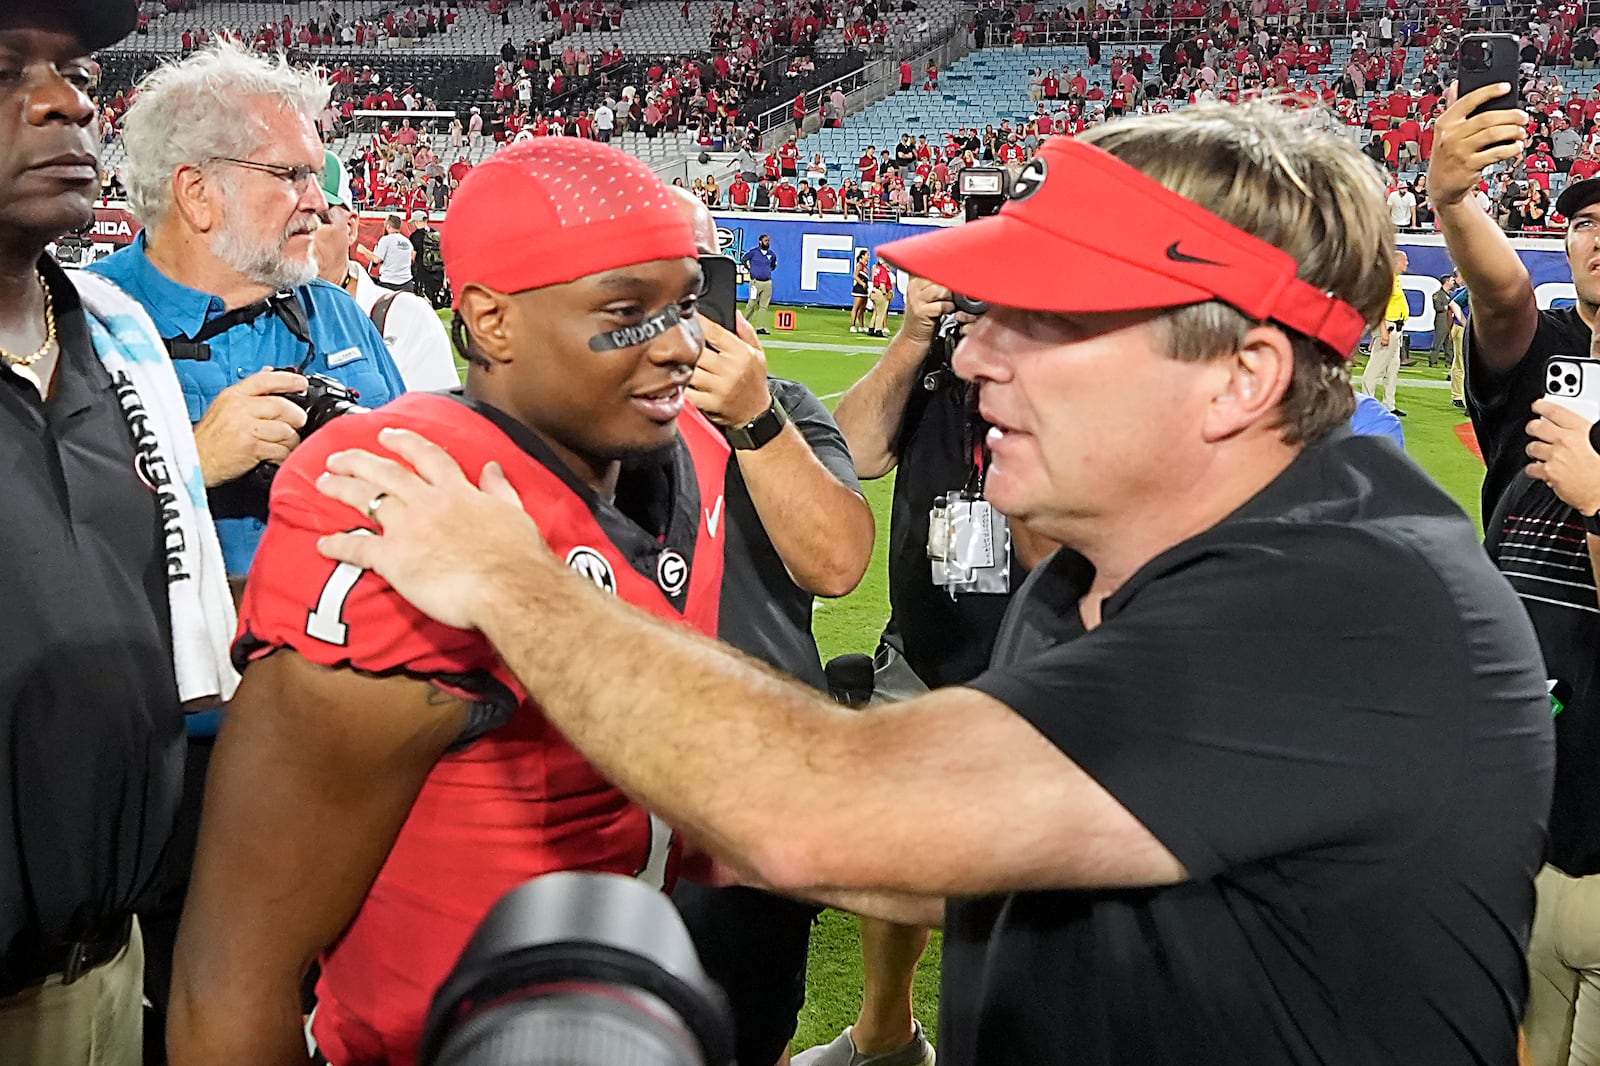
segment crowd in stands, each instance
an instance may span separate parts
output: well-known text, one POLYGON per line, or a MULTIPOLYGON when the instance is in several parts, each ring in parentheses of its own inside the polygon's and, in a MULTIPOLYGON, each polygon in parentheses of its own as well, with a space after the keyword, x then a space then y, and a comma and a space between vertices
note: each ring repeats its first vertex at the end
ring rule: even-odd
MULTIPOLYGON (((1226 3, 1207 20, 1181 2, 1171 6, 1152 4, 1122 17, 1170 31, 1155 53, 1148 44, 1103 49, 1095 32, 1087 32, 1087 67, 1035 70, 1027 116, 984 128, 902 137, 893 157, 870 147, 860 160, 819 160, 812 170, 855 172, 823 196, 814 175, 804 179, 770 155, 758 172, 745 171, 752 204, 780 210, 813 210, 881 217, 887 214, 950 215, 960 208, 953 186, 961 170, 970 165, 1021 167, 1049 135, 1072 135, 1124 113, 1168 110, 1205 99, 1237 102, 1271 94, 1327 110, 1330 123, 1342 126, 1389 175, 1391 216, 1402 228, 1431 228, 1424 170, 1431 156, 1434 121, 1444 109, 1457 46, 1475 11, 1459 0, 1431 0, 1427 6, 1390 0, 1380 16, 1363 22, 1353 8, 1316 0, 1257 0, 1247 12, 1226 3), (1335 65, 1332 38, 1310 32, 1313 25, 1348 33, 1348 58, 1335 65)), ((1566 222, 1552 210, 1554 175, 1588 176, 1600 170, 1600 86, 1587 94, 1566 90, 1559 75, 1562 68, 1592 69, 1600 48, 1600 27, 1585 25, 1582 6, 1570 0, 1533 9, 1512 23, 1521 41, 1521 100, 1531 116, 1529 150, 1512 168, 1492 177, 1478 194, 1485 206, 1509 232, 1561 232, 1566 222)), ((980 27, 1012 20, 1023 27, 1084 19, 1084 11, 1039 13, 1028 2, 1001 7, 985 1, 969 31, 976 46, 986 42, 980 27)), ((707 189, 705 198, 731 200, 733 189, 707 189)), ((913 89, 913 79, 902 69, 902 90, 913 89)), ((1011 43, 1035 42, 1031 30, 1011 43)))
MULTIPOLYGON (((553 133, 607 140, 635 130, 649 138, 687 131, 702 150, 740 152, 737 178, 724 184, 702 179, 694 190, 713 207, 794 211, 868 218, 959 213, 958 176, 967 166, 1022 166, 1047 136, 1072 135, 1127 112, 1167 110, 1200 100, 1238 101, 1273 93, 1326 109, 1391 176, 1390 207, 1397 226, 1430 227, 1425 171, 1460 36, 1483 23, 1513 29, 1521 39, 1522 100, 1532 116, 1529 153, 1479 192, 1486 207, 1510 231, 1559 230, 1565 223, 1551 208, 1553 176, 1600 171, 1600 87, 1585 96, 1563 87, 1561 70, 1593 68, 1600 50, 1600 27, 1588 25, 1578 0, 1555 0, 1513 16, 1503 7, 1469 7, 1467 0, 1390 0, 1375 18, 1354 0, 1263 0, 1209 7, 1200 0, 1150 0, 1047 9, 1034 3, 980 0, 967 29, 973 47, 1078 40, 1087 47, 1084 68, 1035 70, 1029 99, 1013 122, 912 136, 853 160, 802 160, 794 136, 765 150, 750 118, 774 95, 797 88, 792 114, 798 132, 807 117, 804 87, 816 77, 815 45, 823 28, 842 24, 846 43, 877 51, 908 26, 907 13, 879 9, 875 0, 758 0, 714 6, 709 55, 631 61, 620 46, 588 48, 578 33, 621 26, 627 5, 595 0, 534 3, 551 32, 517 45, 505 40, 482 103, 448 121, 384 122, 351 162, 359 202, 371 207, 441 210, 479 141, 505 142, 553 133), (1165 35, 1160 44, 1111 45, 1123 32, 1165 35), (1350 44, 1334 61, 1333 34, 1350 44)), ((250 31, 218 30, 263 49, 449 32, 457 9, 423 6, 346 20, 329 4, 324 17, 297 26, 288 16, 250 31)), ((433 111, 439 106, 426 87, 386 85, 372 67, 343 61, 329 69, 335 95, 321 121, 328 140, 350 133, 356 111, 433 111)), ((899 68, 902 91, 938 91, 939 70, 932 62, 919 71, 908 59, 899 68)), ((109 144, 132 96, 125 87, 103 102, 101 131, 109 144)), ((842 124, 846 103, 837 91, 820 106, 824 126, 842 124)), ((209 33, 184 34, 184 49, 202 46, 209 33)), ((488 0, 488 10, 505 13, 507 0, 488 0)), ((105 191, 114 196, 119 178, 108 172, 105 191)))

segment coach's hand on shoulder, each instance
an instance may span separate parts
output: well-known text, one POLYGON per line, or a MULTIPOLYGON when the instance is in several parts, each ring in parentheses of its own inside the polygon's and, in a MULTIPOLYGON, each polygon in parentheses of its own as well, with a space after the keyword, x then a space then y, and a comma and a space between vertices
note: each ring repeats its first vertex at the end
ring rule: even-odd
POLYGON ((743 427, 767 411, 773 400, 768 390, 766 357, 753 329, 741 314, 736 317, 737 335, 702 315, 698 320, 705 332, 705 346, 689 384, 688 397, 695 407, 719 426, 743 427))
POLYGON ((554 556, 497 462, 485 465, 475 486, 447 451, 410 430, 382 429, 378 441, 399 459, 354 450, 333 453, 317 483, 318 491, 372 517, 382 534, 345 533, 322 537, 317 547, 324 556, 378 573, 417 609, 444 624, 463 629, 479 629, 487 606, 512 573, 540 580, 573 573, 554 556), (462 530, 471 530, 470 539, 463 541, 462 530))
MULTIPOLYGON (((1454 101, 1436 120, 1428 178, 1429 199, 1437 207, 1459 204, 1468 198, 1477 187, 1485 168, 1495 163, 1515 158, 1522 153, 1527 135, 1528 114, 1520 110, 1496 110, 1473 116, 1473 109, 1503 94, 1508 86, 1497 84, 1482 87, 1454 101)), ((1457 89, 1452 85, 1450 92, 1453 97, 1457 89)))
POLYGON ((270 370, 256 374, 222 391, 193 429, 206 486, 214 487, 240 478, 262 462, 282 463, 299 442, 299 429, 305 425, 305 411, 279 394, 303 393, 309 385, 306 378, 298 373, 270 370))
POLYGON ((1532 460, 1525 468, 1530 477, 1545 482, 1562 501, 1587 516, 1600 511, 1600 456, 1593 446, 1591 436, 1592 423, 1570 409, 1543 397, 1533 403, 1532 410, 1539 417, 1529 423, 1527 429, 1530 439, 1525 451, 1532 460))
POLYGON ((931 344, 942 316, 955 312, 952 290, 922 278, 912 277, 908 282, 905 298, 905 311, 901 331, 911 339, 922 344, 931 344))

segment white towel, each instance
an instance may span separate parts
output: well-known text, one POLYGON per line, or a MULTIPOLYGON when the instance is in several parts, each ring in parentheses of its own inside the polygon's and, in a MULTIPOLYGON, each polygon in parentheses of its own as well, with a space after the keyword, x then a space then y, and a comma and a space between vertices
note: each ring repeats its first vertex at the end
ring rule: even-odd
POLYGON ((228 655, 237 622, 220 546, 208 505, 203 475, 181 387, 157 330, 145 310, 110 281, 85 271, 69 271, 81 298, 96 353, 112 379, 136 444, 136 467, 142 479, 158 494, 164 534, 175 673, 182 701, 213 697, 223 702, 232 697, 240 679, 228 655))

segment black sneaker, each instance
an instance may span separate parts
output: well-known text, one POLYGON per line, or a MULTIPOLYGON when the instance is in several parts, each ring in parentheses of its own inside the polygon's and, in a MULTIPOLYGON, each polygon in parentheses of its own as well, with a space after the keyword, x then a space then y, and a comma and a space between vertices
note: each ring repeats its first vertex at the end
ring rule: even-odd
POLYGON ((1397 408, 1393 408, 1390 412, 1399 417, 1403 418, 1407 416, 1406 412, 1397 408))
POLYGON ((759 335, 769 335, 769 330, 765 328, 758 328, 755 332, 759 335))
POLYGON ((1452 401, 1452 406, 1458 409, 1465 409, 1464 400, 1454 399, 1452 401))

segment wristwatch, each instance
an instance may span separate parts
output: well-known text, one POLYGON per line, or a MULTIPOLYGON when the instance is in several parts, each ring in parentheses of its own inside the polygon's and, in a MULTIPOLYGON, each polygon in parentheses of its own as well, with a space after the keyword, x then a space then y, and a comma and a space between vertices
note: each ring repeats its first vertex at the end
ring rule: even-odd
POLYGON ((1587 534, 1596 536, 1600 536, 1600 512, 1593 514, 1584 514, 1580 511, 1580 517, 1584 528, 1587 534))
POLYGON ((790 421, 789 414, 775 396, 768 409, 754 419, 742 426, 726 428, 725 435, 734 450, 754 450, 760 448, 775 438, 790 421))

